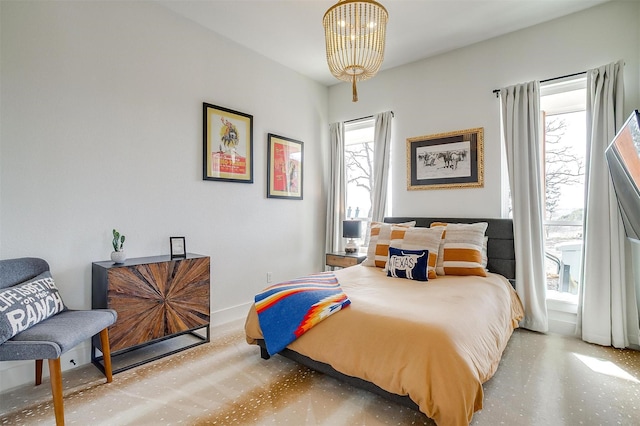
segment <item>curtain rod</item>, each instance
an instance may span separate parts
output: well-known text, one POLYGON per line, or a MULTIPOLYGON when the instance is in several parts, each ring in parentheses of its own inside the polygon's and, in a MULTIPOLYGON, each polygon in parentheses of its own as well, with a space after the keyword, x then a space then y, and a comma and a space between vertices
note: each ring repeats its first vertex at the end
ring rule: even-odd
MULTIPOLYGON (((574 74, 569 74, 557 77, 549 78, 544 80, 540 80, 540 83, 544 83, 548 82, 562 79, 572 77, 578 76, 587 73, 587 71, 581 71, 583 72, 572 73, 574 74)), ((496 94, 497 98, 499 94, 501 89, 494 89, 492 92, 496 94)))
MULTIPOLYGON (((347 123, 363 120, 368 119, 375 117, 372 115, 368 115, 370 116, 366 116, 349 120, 343 122, 346 124, 347 123)), ((395 115, 393 111, 391 111, 392 117, 395 117, 395 115)))

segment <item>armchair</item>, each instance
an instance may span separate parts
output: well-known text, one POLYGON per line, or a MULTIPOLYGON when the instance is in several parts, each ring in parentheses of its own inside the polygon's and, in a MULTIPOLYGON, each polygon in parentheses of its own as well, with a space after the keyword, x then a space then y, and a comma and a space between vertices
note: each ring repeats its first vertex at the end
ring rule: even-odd
POLYGON ((56 425, 64 425, 64 412, 60 356, 82 342, 99 333, 104 357, 105 376, 109 384, 112 380, 111 361, 108 334, 108 327, 117 321, 117 313, 112 309, 91 310, 70 310, 65 307, 58 295, 52 280, 42 282, 50 282, 55 292, 54 297, 46 300, 52 303, 45 308, 40 309, 32 302, 22 300, 25 304, 33 303, 29 309, 23 309, 26 305, 11 310, 13 304, 32 295, 36 301, 34 286, 23 284, 49 271, 49 265, 45 260, 36 258, 20 258, 16 259, 0 260, 0 343, 0 361, 15 360, 35 360, 35 384, 40 385, 42 381, 42 368, 44 358, 48 361, 56 425), (21 330, 7 340, 2 339, 2 332, 7 330, 11 324, 14 330, 21 330), (58 313, 50 307, 57 303, 62 310, 58 313), (16 325, 19 318, 21 326, 16 325))

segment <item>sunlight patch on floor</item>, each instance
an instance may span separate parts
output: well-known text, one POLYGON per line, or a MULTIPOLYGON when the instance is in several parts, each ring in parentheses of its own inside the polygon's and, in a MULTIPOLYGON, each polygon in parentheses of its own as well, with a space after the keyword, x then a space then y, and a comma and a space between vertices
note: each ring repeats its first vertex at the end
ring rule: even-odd
POLYGON ((628 380, 636 383, 640 383, 640 381, 632 375, 627 372, 610 361, 607 361, 596 358, 575 353, 572 354, 593 371, 599 373, 628 380))

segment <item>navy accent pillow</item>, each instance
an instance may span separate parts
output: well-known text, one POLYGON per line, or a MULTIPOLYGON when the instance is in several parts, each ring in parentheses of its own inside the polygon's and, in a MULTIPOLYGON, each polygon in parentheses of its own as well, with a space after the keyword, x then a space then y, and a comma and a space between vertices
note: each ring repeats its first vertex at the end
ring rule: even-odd
POLYGON ((45 271, 31 280, 0 290, 0 344, 26 329, 66 309, 49 271, 45 271))
POLYGON ((403 278, 420 281, 428 281, 428 266, 429 250, 418 250, 400 249, 393 247, 389 247, 389 255, 387 265, 387 276, 403 278))

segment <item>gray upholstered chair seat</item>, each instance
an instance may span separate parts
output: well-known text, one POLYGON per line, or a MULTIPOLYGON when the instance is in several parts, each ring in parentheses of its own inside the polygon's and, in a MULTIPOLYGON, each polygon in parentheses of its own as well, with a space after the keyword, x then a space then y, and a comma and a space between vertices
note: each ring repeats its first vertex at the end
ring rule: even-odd
MULTIPOLYGON (((44 358, 48 361, 55 417, 57 426, 64 426, 64 408, 60 356, 82 342, 99 333, 104 362, 104 372, 109 384, 112 380, 112 373, 108 327, 116 322, 117 316, 116 311, 108 309, 79 311, 66 309, 22 331, 0 344, 0 361, 35 360, 35 385, 41 385, 44 358)), ((37 258, 0 259, 0 290, 9 288, 32 279, 49 270, 49 265, 45 260, 37 258)))
POLYGON ((88 337, 97 334, 116 321, 117 315, 114 310, 106 309, 102 310, 81 311, 69 310, 60 313, 21 332, 4 343, 0 345, 0 361, 19 360, 50 359, 58 358, 64 353, 78 345, 88 337))

